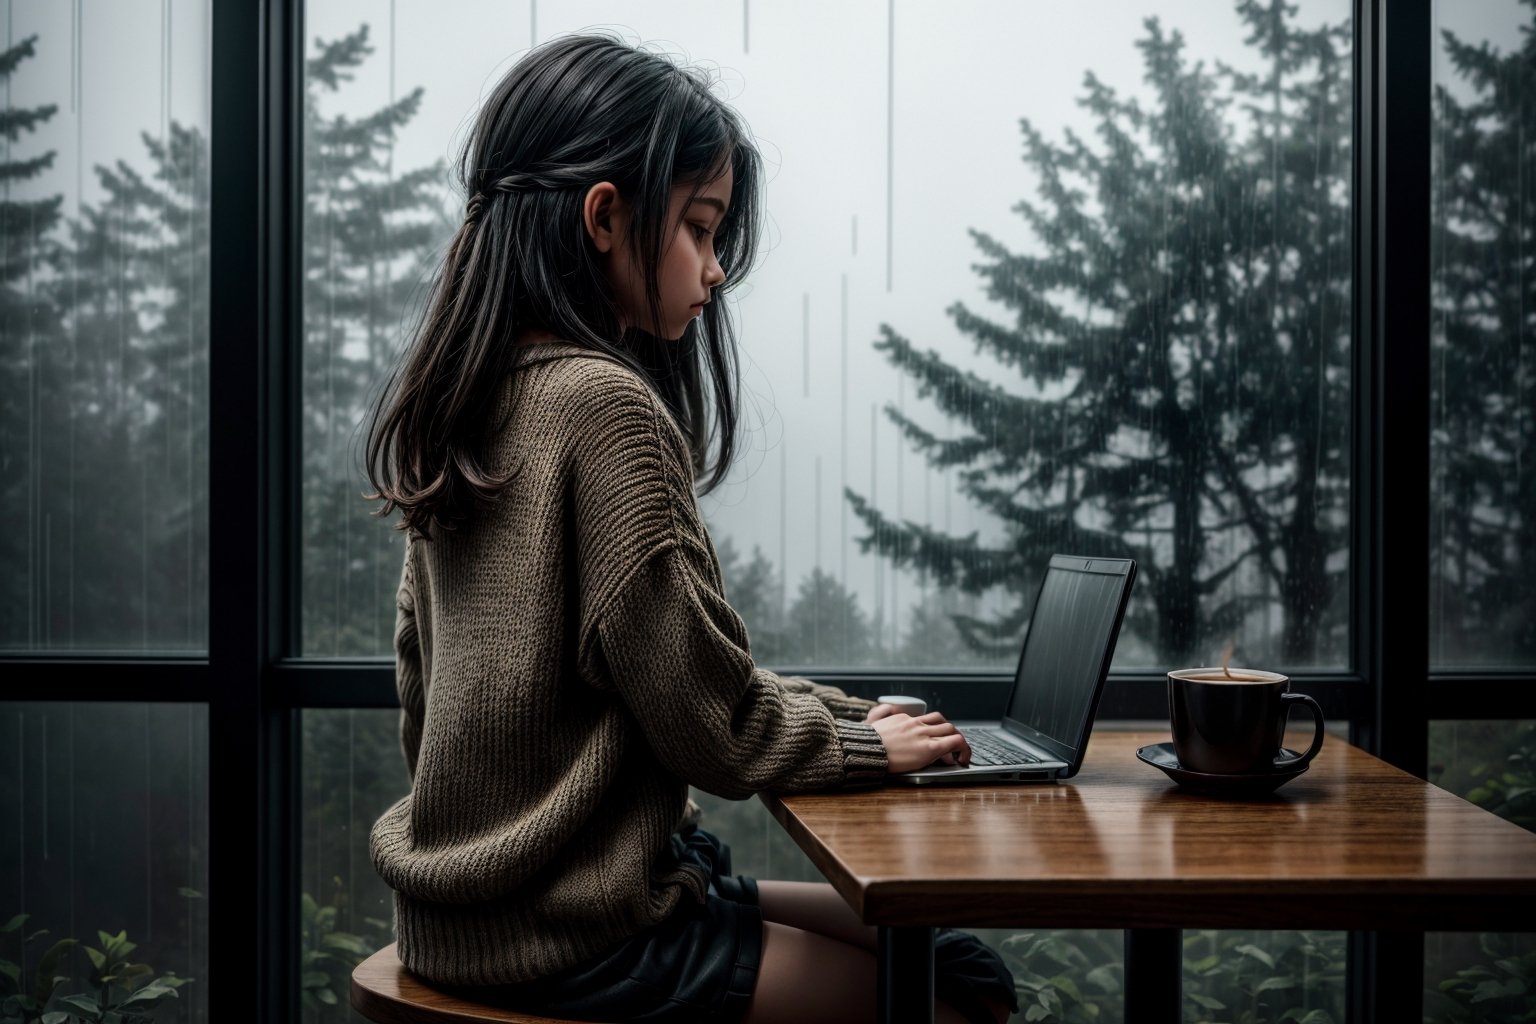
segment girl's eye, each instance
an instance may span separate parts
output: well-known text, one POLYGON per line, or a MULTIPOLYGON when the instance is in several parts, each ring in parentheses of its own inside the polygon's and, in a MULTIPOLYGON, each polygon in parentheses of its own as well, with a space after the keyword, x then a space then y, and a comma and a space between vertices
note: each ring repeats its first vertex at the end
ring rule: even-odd
POLYGON ((694 224, 690 224, 690 226, 694 232, 696 240, 702 241, 703 238, 709 233, 708 229, 700 225, 694 224))

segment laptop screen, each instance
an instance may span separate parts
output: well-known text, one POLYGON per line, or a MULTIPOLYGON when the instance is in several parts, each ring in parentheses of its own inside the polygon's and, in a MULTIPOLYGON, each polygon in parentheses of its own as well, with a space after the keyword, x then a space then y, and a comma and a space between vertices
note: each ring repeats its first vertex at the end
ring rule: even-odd
POLYGON ((1114 559, 1071 559, 1060 556, 1053 558, 1041 587, 1025 641, 1006 718, 1033 739, 1037 733, 1073 751, 1081 743, 1088 716, 1118 628, 1131 562, 1114 559))

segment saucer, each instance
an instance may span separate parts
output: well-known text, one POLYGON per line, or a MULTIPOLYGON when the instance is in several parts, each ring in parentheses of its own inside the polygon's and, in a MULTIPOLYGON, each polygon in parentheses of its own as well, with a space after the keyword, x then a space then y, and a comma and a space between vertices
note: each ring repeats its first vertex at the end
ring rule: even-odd
MULTIPOLYGON (((1270 792, 1307 771, 1308 765, 1304 764, 1274 772, 1254 774, 1208 774, 1185 769, 1179 765, 1172 741, 1140 747, 1135 753, 1138 759, 1161 770, 1177 783, 1193 789, 1211 793, 1246 794, 1270 792)), ((1298 757, 1297 752, 1282 747, 1281 754, 1288 757, 1298 757)))

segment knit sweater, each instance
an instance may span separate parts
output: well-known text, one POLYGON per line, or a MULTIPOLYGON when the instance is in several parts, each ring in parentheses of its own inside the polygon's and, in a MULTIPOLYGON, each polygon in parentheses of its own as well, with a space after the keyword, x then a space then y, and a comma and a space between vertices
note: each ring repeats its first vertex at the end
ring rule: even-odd
POLYGON ((864 718, 872 703, 797 677, 781 677, 754 664, 744 623, 726 600, 716 551, 698 512, 688 442, 663 403, 636 373, 618 360, 561 341, 528 346, 501 387, 485 458, 491 473, 515 473, 491 510, 454 530, 408 535, 398 592, 394 641, 401 741, 412 789, 378 818, 370 833, 371 862, 394 893, 394 923, 401 963, 428 982, 472 986, 519 982, 552 973, 600 953, 677 911, 681 901, 704 902, 708 879, 672 852, 671 834, 697 817, 688 786, 737 800, 762 790, 788 791, 880 785, 888 768, 883 742, 864 718))

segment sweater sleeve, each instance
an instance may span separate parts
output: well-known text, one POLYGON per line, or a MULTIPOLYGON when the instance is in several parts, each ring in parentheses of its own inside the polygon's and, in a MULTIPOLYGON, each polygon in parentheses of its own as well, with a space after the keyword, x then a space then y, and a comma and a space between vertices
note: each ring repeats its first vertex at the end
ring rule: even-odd
POLYGON ((795 693, 808 693, 820 700, 835 717, 862 723, 870 710, 876 705, 875 701, 848 695, 838 687, 822 684, 797 676, 779 677, 787 691, 795 693))
POLYGON ((620 694, 661 763, 678 777, 703 790, 737 800, 769 788, 786 791, 881 785, 887 770, 886 748, 872 725, 839 717, 817 696, 788 689, 777 675, 753 664, 743 622, 725 598, 717 561, 693 493, 692 461, 686 438, 656 396, 632 375, 597 365, 589 382, 573 402, 573 426, 579 433, 573 497, 583 618, 578 631, 577 671, 593 685, 620 694))
POLYGON ((712 584, 699 546, 672 544, 638 568, 608 607, 583 658, 586 673, 619 691, 663 765, 691 785, 726 798, 741 799, 763 790, 787 791, 877 786, 883 782, 888 766, 884 745, 873 726, 839 717, 818 696, 787 686, 779 676, 752 663, 741 619, 712 584))
POLYGON ((396 600, 396 622, 394 634, 394 645, 396 660, 396 687, 401 709, 399 728, 399 737, 410 778, 414 782, 425 714, 425 689, 415 609, 414 582, 412 572, 412 543, 408 540, 396 600))

